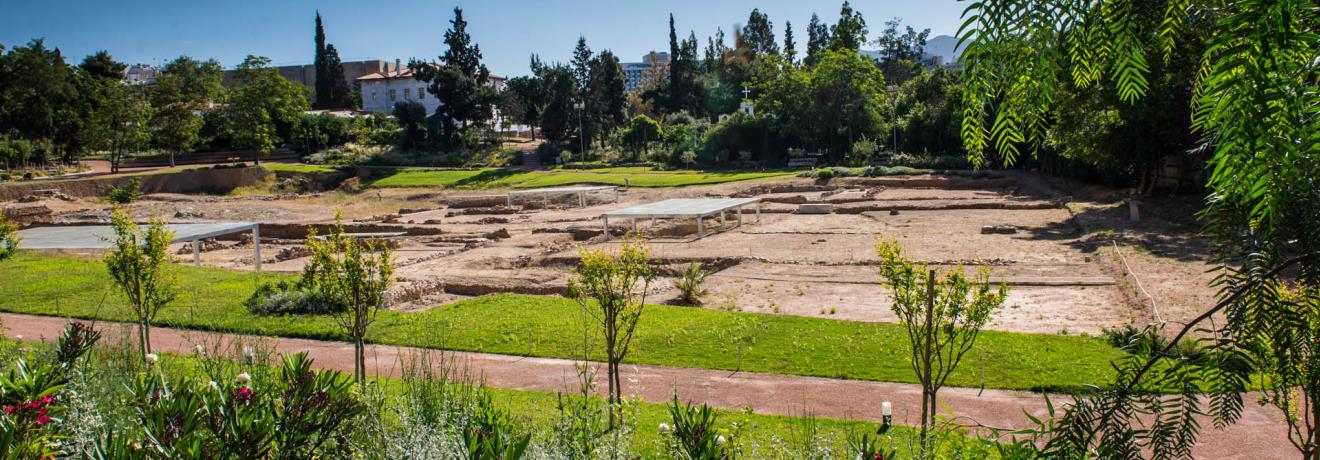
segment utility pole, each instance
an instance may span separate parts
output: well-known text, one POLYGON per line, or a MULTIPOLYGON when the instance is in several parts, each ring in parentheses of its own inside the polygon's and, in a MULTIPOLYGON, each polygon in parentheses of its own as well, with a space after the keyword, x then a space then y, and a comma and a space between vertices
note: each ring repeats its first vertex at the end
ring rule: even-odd
POLYGON ((585 102, 576 102, 573 107, 579 112, 579 131, 578 135, 580 140, 580 153, 584 162, 586 160, 585 137, 583 118, 583 113, 585 109, 585 102))

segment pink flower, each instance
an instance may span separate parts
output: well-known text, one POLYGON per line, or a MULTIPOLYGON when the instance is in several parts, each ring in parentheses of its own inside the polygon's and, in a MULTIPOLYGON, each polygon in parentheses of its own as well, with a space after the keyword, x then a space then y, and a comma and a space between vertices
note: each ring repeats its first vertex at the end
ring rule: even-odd
POLYGON ((16 410, 14 406, 10 405, 7 405, 3 408, 6 413, 12 413, 16 410))
POLYGON ((50 417, 44 415, 40 415, 36 420, 37 427, 38 426, 42 426, 48 423, 52 420, 50 417))
POLYGON ((54 398, 51 396, 47 395, 40 400, 44 404, 50 404, 54 402, 54 398))

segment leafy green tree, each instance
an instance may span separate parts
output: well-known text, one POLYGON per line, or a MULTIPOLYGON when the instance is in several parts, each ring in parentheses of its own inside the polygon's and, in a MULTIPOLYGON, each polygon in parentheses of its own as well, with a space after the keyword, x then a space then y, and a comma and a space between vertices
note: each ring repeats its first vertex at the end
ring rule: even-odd
POLYGON ((126 65, 120 62, 114 60, 108 51, 102 50, 90 55, 86 56, 79 66, 79 68, 90 76, 103 79, 118 80, 122 78, 126 65))
POLYGON ((63 157, 68 158, 79 153, 83 142, 81 131, 87 118, 85 109, 79 106, 77 79, 78 70, 67 65, 59 51, 46 48, 42 40, 34 39, 25 46, 14 47, 5 54, 0 64, 0 127, 12 133, 13 137, 29 141, 34 148, 32 159, 44 161, 54 148, 59 148, 67 152, 63 157))
POLYGON ((803 64, 808 67, 813 67, 819 59, 823 51, 828 47, 831 42, 829 27, 820 21, 819 16, 813 13, 807 29, 808 35, 806 54, 803 60, 803 64))
POLYGON ((377 247, 373 242, 365 242, 345 233, 337 215, 336 224, 332 232, 322 237, 312 234, 307 240, 307 246, 312 252, 312 258, 304 270, 315 280, 315 284, 330 298, 348 308, 335 315, 336 322, 354 344, 355 381, 361 386, 366 385, 365 350, 365 336, 378 313, 386 305, 386 294, 393 281, 392 252, 388 246, 377 247))
POLYGON ((581 254, 581 263, 575 270, 575 275, 569 282, 569 293, 601 328, 607 362, 608 400, 610 407, 610 427, 614 428, 621 418, 622 394, 620 364, 628 353, 634 333, 642 315, 649 286, 656 275, 651 263, 649 252, 642 241, 630 241, 625 243, 618 254, 611 254, 603 251, 584 249, 581 254))
MULTIPOLYGON (((892 107, 885 117, 896 116, 898 125, 898 151, 918 154, 925 153, 940 155, 965 155, 959 131, 962 115, 961 98, 962 88, 957 71, 939 68, 924 72, 902 84, 891 102, 892 107)), ((893 150, 892 131, 876 140, 883 150, 893 150)))
POLYGON ((549 94, 545 87, 545 81, 534 72, 532 76, 520 76, 509 79, 502 95, 504 101, 501 105, 503 113, 508 114, 515 122, 528 125, 532 130, 532 137, 535 138, 535 128, 540 125, 542 115, 546 108, 549 94))
POLYGON ((590 67, 590 80, 587 88, 589 96, 587 100, 593 126, 600 142, 607 142, 609 135, 626 121, 627 100, 626 95, 626 79, 619 60, 610 50, 604 50, 591 60, 590 67))
POLYGON ((772 22, 768 18, 768 16, 757 9, 753 9, 749 16, 747 23, 743 26, 741 37, 743 41, 753 54, 758 56, 775 54, 779 54, 779 47, 774 35, 772 22))
POLYGON ((237 86, 232 90, 227 111, 230 132, 236 147, 255 151, 254 162, 259 163, 261 156, 268 155, 277 146, 292 138, 293 130, 304 111, 308 110, 308 101, 302 86, 281 77, 275 69, 270 67, 268 58, 249 55, 237 69, 237 86))
POLYGON ((412 150, 420 148, 426 143, 426 118, 425 107, 417 101, 401 101, 396 103, 392 113, 403 132, 400 141, 400 147, 406 150, 412 150))
POLYGON ((1034 152, 1051 128, 1050 115, 1067 81, 1080 88, 1104 88, 1125 103, 1134 104, 1152 92, 1152 59, 1170 59, 1181 41, 1207 39, 1190 101, 1192 127, 1212 156, 1207 207, 1201 213, 1217 250, 1219 303, 1172 332, 1157 324, 1145 333, 1148 338, 1163 332, 1169 345, 1117 361, 1115 382, 1094 393, 1078 397, 1060 418, 1043 422, 1021 448, 1043 447, 1038 455, 1052 458, 1094 456, 1105 458, 1136 457, 1148 452, 1158 458, 1190 457, 1200 431, 1202 413, 1220 427, 1240 420, 1246 389, 1261 384, 1269 395, 1287 391, 1293 398, 1266 400, 1279 406, 1312 408, 1307 414, 1286 409, 1289 437, 1305 459, 1320 456, 1320 384, 1316 384, 1311 317, 1320 289, 1320 228, 1303 224, 1320 220, 1320 191, 1312 181, 1320 171, 1320 118, 1315 115, 1320 103, 1317 30, 1320 12, 1312 3, 1262 0, 1127 2, 1003 1, 973 3, 964 13, 964 100, 963 139, 974 162, 995 154, 1009 164, 1018 160, 1024 148, 1034 152), (1210 327, 1198 353, 1177 353, 1176 348, 1195 329, 1210 327), (1208 25, 1198 31, 1188 31, 1203 17, 1208 25))
POLYGON ((210 104, 224 101, 225 89, 222 84, 224 70, 216 60, 198 61, 187 56, 181 56, 163 66, 153 86, 149 90, 150 101, 155 109, 151 122, 154 131, 156 145, 169 152, 171 166, 175 165, 175 155, 190 150, 200 141, 203 119, 198 113, 210 104))
POLYGON ((562 145, 568 142, 577 132, 577 111, 572 107, 578 99, 577 86, 570 67, 560 64, 538 66, 534 71, 544 87, 547 98, 545 108, 540 118, 543 136, 553 145, 562 145))
POLYGON ((428 84, 428 92, 441 101, 434 115, 439 122, 441 146, 447 148, 461 148, 468 147, 459 141, 461 131, 486 124, 492 118, 492 110, 497 100, 497 94, 487 83, 490 76, 489 70, 481 63, 482 53, 466 29, 468 24, 463 18, 462 9, 455 7, 450 29, 444 35, 447 48, 440 58, 441 65, 415 60, 408 64, 416 79, 428 84))
POLYGON ((122 209, 116 208, 112 216, 112 223, 115 234, 113 245, 104 260, 108 271, 117 286, 124 292, 135 319, 140 349, 144 357, 152 352, 150 337, 151 324, 161 309, 174 300, 177 294, 177 274, 170 264, 172 258, 167 247, 175 237, 163 220, 153 220, 142 230, 122 209))
POLYGON ((644 115, 638 115, 633 117, 625 128, 621 131, 621 141, 625 147, 638 151, 642 151, 661 138, 661 128, 659 124, 650 118, 644 115))
POLYGON ((848 50, 856 52, 863 44, 867 42, 866 37, 868 31, 866 23, 861 13, 854 10, 846 0, 841 7, 840 16, 836 24, 830 28, 828 49, 833 51, 848 50))
POLYGON ((892 239, 877 244, 882 280, 889 285, 894 300, 891 308, 906 330, 912 350, 910 363, 922 386, 921 449, 924 455, 929 448, 927 433, 934 425, 938 407, 938 392, 975 343, 980 331, 988 322, 992 313, 1002 307, 1007 295, 1007 287, 1001 283, 996 289, 991 286, 988 270, 983 270, 972 279, 956 268, 940 277, 935 269, 914 263, 905 257, 898 243, 892 239))
POLYGON ((86 125, 85 142, 87 146, 109 152, 112 173, 118 171, 121 163, 129 153, 146 147, 150 139, 149 123, 152 113, 152 108, 149 102, 144 96, 141 89, 120 84, 117 80, 88 82, 83 96, 91 106, 86 125))
POLYGON ((893 84, 901 84, 911 78, 919 68, 920 61, 923 55, 930 29, 925 29, 919 32, 907 25, 905 32, 900 33, 901 18, 895 17, 885 23, 885 28, 881 34, 874 43, 880 50, 880 64, 887 80, 893 84))
POLYGON ((811 70, 809 115, 814 129, 810 130, 814 145, 828 149, 828 158, 833 162, 839 161, 855 141, 864 138, 877 138, 879 133, 877 128, 882 125, 881 102, 885 85, 883 75, 866 59, 849 50, 826 51, 819 63, 811 70))

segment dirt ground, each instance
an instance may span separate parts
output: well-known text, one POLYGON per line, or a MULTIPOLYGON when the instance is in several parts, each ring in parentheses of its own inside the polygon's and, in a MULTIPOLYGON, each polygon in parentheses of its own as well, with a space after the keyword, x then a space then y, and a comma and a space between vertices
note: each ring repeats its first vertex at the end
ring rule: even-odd
MULTIPOLYGON (((838 179, 825 185, 809 179, 784 178, 670 189, 634 189, 588 195, 586 208, 578 206, 577 196, 519 198, 510 208, 502 191, 460 191, 436 189, 399 189, 270 196, 248 189, 234 196, 150 195, 129 207, 139 217, 159 216, 173 222, 251 221, 263 223, 263 270, 297 272, 306 260, 304 226, 333 223, 338 212, 350 233, 402 232, 383 239, 395 248, 397 284, 392 294, 394 308, 412 311, 438 307, 467 297, 500 292, 562 294, 581 249, 615 250, 634 222, 611 219, 612 240, 602 238, 601 212, 676 197, 754 196, 762 199, 760 216, 746 208, 739 227, 733 215, 705 222, 710 235, 697 239, 694 220, 640 220, 634 224, 670 276, 693 261, 713 270, 704 308, 863 321, 894 322, 888 289, 877 284, 875 245, 879 238, 896 239, 910 258, 943 270, 989 271, 991 282, 1009 285, 1008 306, 996 314, 990 328, 1021 332, 1091 334, 1127 324, 1188 319, 1214 302, 1204 247, 1190 218, 1197 202, 1185 199, 1148 199, 1140 222, 1129 222, 1127 208, 1107 194, 1073 194, 1070 202, 1056 185, 1028 173, 1014 172, 983 179, 957 178, 957 185, 931 187, 931 177, 913 177, 910 187, 901 178, 879 185, 859 179, 838 179), (800 203, 830 203, 833 214, 796 214, 800 203), (985 226, 1008 228, 1012 233, 982 233, 985 226)), ((202 264, 240 270, 253 269, 252 241, 237 237, 203 244, 202 264)), ((91 200, 45 200, 54 213, 53 223, 80 224, 106 222, 107 206, 91 200)), ((653 283, 652 300, 671 303, 678 295, 669 277, 653 283)), ((191 263, 191 247, 175 245, 183 260, 191 263)))

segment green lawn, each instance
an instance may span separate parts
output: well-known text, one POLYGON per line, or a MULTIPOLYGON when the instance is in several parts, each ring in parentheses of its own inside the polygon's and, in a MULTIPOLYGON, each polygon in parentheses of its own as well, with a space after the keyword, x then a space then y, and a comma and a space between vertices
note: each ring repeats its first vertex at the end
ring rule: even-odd
MULTIPOLYGON (((738 368, 735 330, 753 330, 754 344, 743 354, 742 369, 748 371, 867 380, 914 383, 905 332, 897 325, 743 313, 655 305, 646 310, 627 361, 633 363, 731 370, 738 368)), ((582 312, 574 301, 556 297, 513 295, 489 295, 421 313, 382 312, 367 339, 375 343, 420 346, 504 354, 564 358, 582 356, 582 312)), ((948 384, 969 387, 984 387, 1011 389, 1081 390, 1085 384, 1103 385, 1113 376, 1109 363, 1123 353, 1096 338, 1010 333, 986 331, 948 384)), ((99 261, 21 253, 0 265, 0 279, 4 280, 0 311, 123 320, 128 312, 99 261)), ((341 340, 332 318, 321 316, 279 317, 251 315, 241 304, 258 282, 258 275, 183 266, 180 297, 157 317, 160 325, 257 334, 341 340)), ((592 356, 599 360, 601 350, 591 350, 592 356)), ((287 275, 261 275, 267 279, 287 275)))
POLYGON ((371 182, 371 186, 384 188, 407 187, 494 188, 537 188, 589 183, 593 184, 626 185, 641 187, 670 187, 721 183, 790 175, 790 172, 702 171, 689 170, 667 171, 658 171, 643 167, 621 167, 586 170, 561 170, 527 171, 508 169, 448 170, 428 168, 400 168, 381 171, 381 176, 371 182))
POLYGON ((328 173, 338 171, 334 167, 315 165, 283 163, 262 163, 260 166, 265 169, 273 171, 288 171, 304 173, 328 173))

